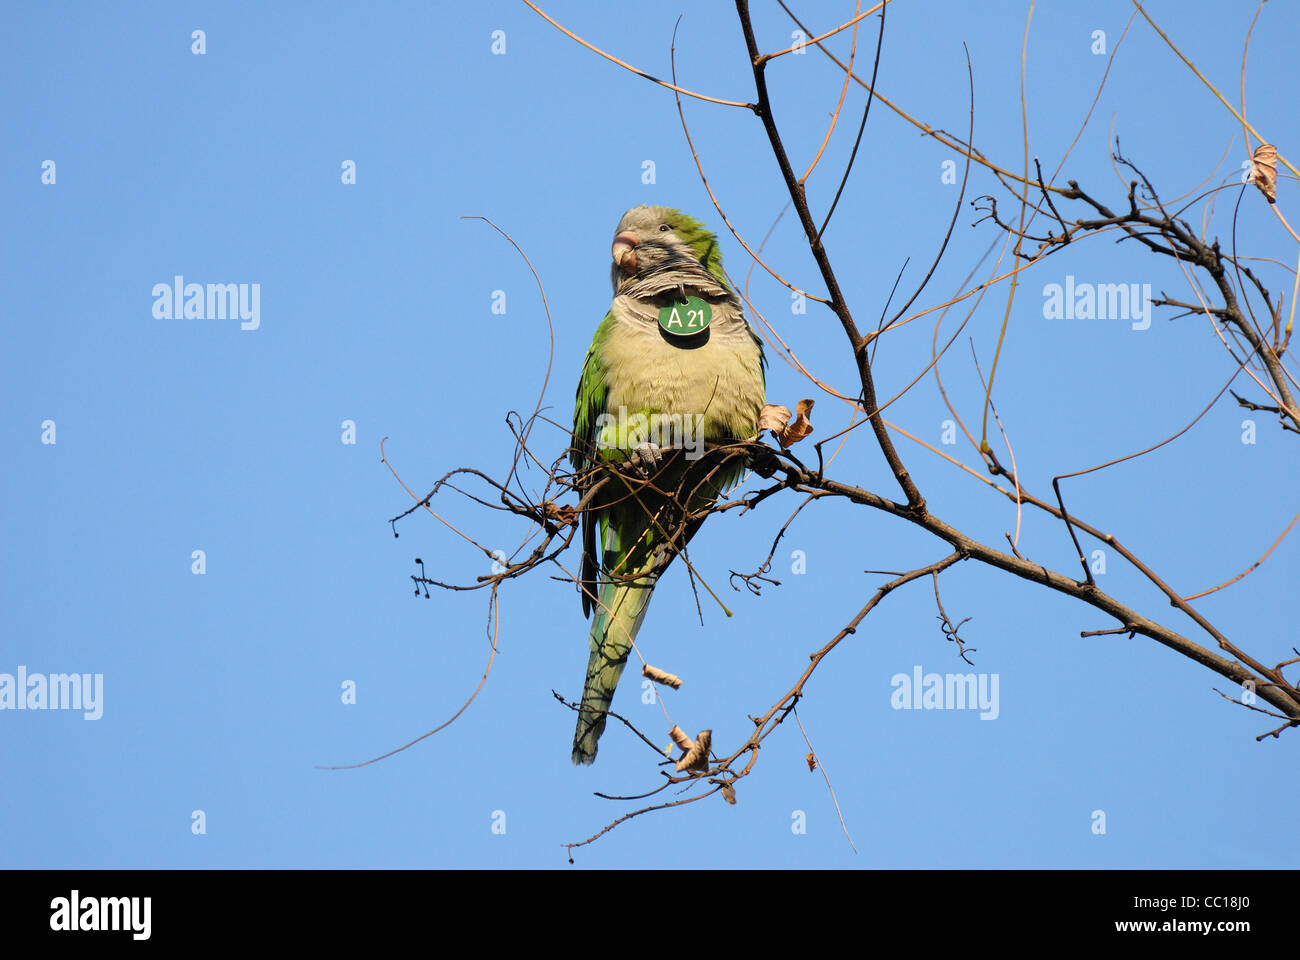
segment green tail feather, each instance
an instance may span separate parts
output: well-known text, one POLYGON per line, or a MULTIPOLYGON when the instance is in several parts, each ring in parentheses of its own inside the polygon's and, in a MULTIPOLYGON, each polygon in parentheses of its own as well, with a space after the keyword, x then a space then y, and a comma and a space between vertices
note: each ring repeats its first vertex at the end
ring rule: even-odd
POLYGON ((574 764, 590 765, 596 757, 598 741, 605 727, 606 716, 635 638, 645 617, 654 585, 654 577, 648 576, 638 580, 619 582, 605 582, 601 588, 590 632, 590 653, 580 712, 578 716, 571 757, 574 764))
MULTIPOLYGON (((599 601, 595 606, 589 638, 590 655, 572 751, 574 765, 593 763, 613 696, 645 614, 656 582, 667 566, 662 531, 676 530, 686 517, 686 510, 711 502, 743 473, 743 463, 717 472, 717 458, 707 456, 690 462, 679 452, 673 454, 651 481, 661 490, 683 491, 690 504, 683 504, 626 484, 626 493, 609 495, 623 502, 611 505, 600 519, 602 538, 599 601)), ((686 522, 677 550, 690 541, 701 521, 686 522)), ((593 568, 589 576, 586 559, 582 578, 586 589, 596 575, 593 568)))

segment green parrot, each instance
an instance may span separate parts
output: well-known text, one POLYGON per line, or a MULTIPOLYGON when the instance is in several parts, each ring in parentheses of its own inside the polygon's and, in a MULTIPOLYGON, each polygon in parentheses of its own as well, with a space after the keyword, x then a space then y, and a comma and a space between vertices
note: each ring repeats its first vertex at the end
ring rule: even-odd
POLYGON ((744 318, 740 300, 726 280, 716 237, 699 222, 675 209, 644 205, 628 210, 617 226, 612 246, 613 301, 587 353, 577 391, 571 457, 583 493, 606 477, 582 514, 583 559, 579 585, 584 615, 593 614, 589 638, 590 654, 572 751, 573 764, 592 764, 612 699, 659 576, 694 534, 703 520, 687 516, 711 503, 744 475, 744 460, 703 454, 703 441, 722 442, 755 437, 765 398, 765 361, 761 343, 744 318), (643 478, 593 468, 600 462, 632 462, 643 478))

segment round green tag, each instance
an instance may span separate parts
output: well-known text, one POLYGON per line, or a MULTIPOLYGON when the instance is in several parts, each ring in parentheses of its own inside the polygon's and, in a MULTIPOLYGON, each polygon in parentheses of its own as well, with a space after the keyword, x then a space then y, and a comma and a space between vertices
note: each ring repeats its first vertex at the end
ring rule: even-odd
POLYGON ((684 303, 674 303, 660 308, 658 315, 658 323, 665 332, 677 336, 691 336, 702 332, 708 328, 712 317, 712 310, 710 304, 700 298, 692 296, 684 303))

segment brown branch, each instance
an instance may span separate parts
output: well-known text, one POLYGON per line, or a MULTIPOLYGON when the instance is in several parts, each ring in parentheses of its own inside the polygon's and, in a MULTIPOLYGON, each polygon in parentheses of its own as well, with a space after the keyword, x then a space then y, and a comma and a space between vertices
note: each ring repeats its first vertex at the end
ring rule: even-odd
POLYGON ((775 122, 766 84, 765 65, 759 54, 746 0, 736 0, 737 11, 751 60, 757 98, 756 112, 762 121, 794 207, 806 234, 812 254, 822 274, 830 299, 830 307, 839 319, 854 352, 862 388, 863 406, 884 457, 908 500, 909 508, 919 514, 925 514, 925 501, 902 462, 878 412, 874 382, 865 350, 867 342, 860 333, 844 298, 808 206, 804 187, 795 176, 775 122))
POLYGON ((858 852, 847 826, 837 798, 824 763, 817 754, 796 710, 791 711, 810 751, 808 755, 810 768, 815 767, 821 770, 844 833, 854 852, 858 852))
POLYGON ((530 0, 522 1, 554 27, 587 49, 637 75, 659 85, 696 99, 721 105, 754 109, 754 105, 744 102, 716 98, 685 89, 660 79, 631 65, 591 44, 557 22, 530 0))

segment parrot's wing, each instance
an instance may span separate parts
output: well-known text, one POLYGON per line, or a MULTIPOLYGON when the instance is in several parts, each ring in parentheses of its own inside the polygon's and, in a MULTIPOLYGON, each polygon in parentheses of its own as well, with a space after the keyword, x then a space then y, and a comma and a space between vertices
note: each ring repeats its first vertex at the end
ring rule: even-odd
MULTIPOLYGON (((573 435, 570 460, 579 477, 579 492, 584 495, 591 480, 581 478, 597 461, 597 454, 601 415, 606 413, 609 389, 606 370, 601 359, 601 347, 617 322, 611 310, 598 327, 585 359, 576 394, 573 435)), ((596 554, 597 520, 590 503, 581 516, 583 551, 579 584, 584 616, 588 616, 598 592, 598 563, 596 554)))

